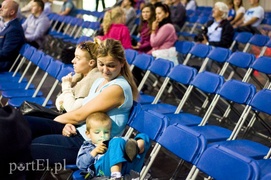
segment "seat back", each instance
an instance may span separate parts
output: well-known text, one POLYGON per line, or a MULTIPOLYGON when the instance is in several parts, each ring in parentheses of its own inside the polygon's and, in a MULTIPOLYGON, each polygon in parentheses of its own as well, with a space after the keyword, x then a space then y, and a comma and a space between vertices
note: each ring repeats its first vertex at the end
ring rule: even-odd
POLYGON ((206 58, 212 48, 210 48, 212 47, 204 44, 195 44, 189 52, 189 53, 186 57, 183 63, 183 65, 187 65, 189 60, 190 60, 191 56, 197 57, 198 58, 202 58, 202 59, 206 58))
POLYGON ((183 65, 180 64, 171 69, 170 74, 169 72, 168 76, 170 79, 182 84, 187 85, 189 84, 196 75, 197 74, 197 70, 195 68, 183 65))
POLYGON ((134 60, 133 63, 130 68, 131 68, 131 71, 135 65, 137 67, 144 71, 146 71, 150 65, 151 63, 154 59, 154 57, 148 54, 142 53, 143 54, 138 54, 134 60))
POLYGON ((166 77, 168 73, 169 73, 171 69, 174 65, 173 62, 166 59, 161 58, 157 58, 157 59, 153 61, 148 69, 148 71, 149 71, 154 74, 158 75, 162 77, 166 77))
POLYGON ((225 62, 226 62, 226 61, 231 54, 231 51, 229 49, 217 47, 213 49, 209 52, 208 56, 205 59, 199 71, 200 72, 201 72, 206 69, 208 62, 211 61, 216 62, 221 64, 225 62))
POLYGON ((249 104, 250 104, 251 107, 255 110, 260 111, 258 112, 263 112, 268 114, 271 115, 271 90, 267 89, 262 89, 264 90, 261 90, 255 94, 255 95, 249 104))
POLYGON ((191 49, 194 45, 194 43, 190 41, 183 41, 177 40, 174 45, 178 53, 179 53, 183 55, 185 55, 189 53, 191 49))
POLYGON ((56 79, 57 79, 57 75, 58 75, 60 71, 63 67, 64 66, 63 63, 57 60, 55 60, 51 61, 51 62, 46 70, 46 71, 48 74, 56 79))
POLYGON ((43 58, 40 62, 39 60, 38 67, 44 71, 46 71, 47 68, 51 62, 52 60, 53 62, 53 58, 51 57, 51 56, 47 55, 43 56, 43 58))
POLYGON ((261 87, 258 89, 266 88, 270 88, 271 86, 271 82, 270 84, 271 76, 270 78, 271 72, 271 57, 261 56, 255 60, 248 70, 243 79, 243 81, 250 82, 261 87), (255 75, 252 73, 256 71, 257 71, 256 75, 255 75), (258 80, 259 79, 261 80, 258 80))
POLYGON ((235 36, 234 40, 231 45, 230 50, 233 50, 236 45, 237 42, 238 44, 238 48, 240 48, 240 44, 246 45, 249 41, 250 39, 253 35, 252 33, 248 32, 237 32, 239 33, 235 36))
POLYGON ((41 58, 42 59, 44 55, 44 53, 42 51, 38 50, 36 50, 34 54, 31 56, 30 60, 33 64, 38 65, 38 64, 41 58))
POLYGON ((256 55, 258 55, 258 53, 260 53, 262 47, 264 47, 266 43, 267 43, 270 38, 267 36, 260 34, 254 34, 249 40, 244 49, 243 52, 248 52, 252 53, 256 55), (259 49, 260 50, 255 51, 258 47, 259 49), (257 46, 257 47, 253 47, 253 46, 257 46))
POLYGON ((202 91, 206 93, 216 93, 217 91, 221 86, 224 82, 224 78, 221 76, 217 74, 205 71, 202 72, 197 74, 197 76, 192 80, 191 85, 202 91))
POLYGON ((199 169, 208 175, 214 178, 215 179, 223 180, 227 180, 232 179, 230 180, 251 179, 259 179, 260 170, 256 162, 250 158, 240 155, 240 154, 228 149, 221 147, 223 146, 216 145, 212 145, 206 149, 200 157, 196 165, 199 169))
POLYGON ((139 53, 135 50, 131 49, 126 49, 125 51, 125 55, 127 63, 131 65, 133 62, 135 58, 138 54, 139 53))
POLYGON ((158 140, 158 143, 164 147, 166 149, 180 158, 188 162, 193 162, 197 159, 199 155, 204 149, 204 144, 206 144, 206 140, 201 134, 196 132, 197 131, 193 131, 188 127, 176 123, 172 125, 169 125, 161 136, 158 140))
POLYGON ((232 78, 235 73, 237 75, 234 77, 238 78, 243 79, 245 75, 246 71, 255 60, 255 56, 253 54, 242 52, 235 52, 231 54, 231 55, 224 64, 219 74, 224 76, 225 78, 230 79, 232 78), (242 71, 238 71, 238 69, 242 69, 242 71), (231 69, 228 68, 230 67, 231 69), (228 73, 230 74, 225 74, 228 73))
POLYGON ((219 90, 218 93, 223 98, 236 103, 243 104, 248 104, 256 92, 256 88, 254 85, 236 80, 228 80, 230 81, 226 81, 219 90))
MULTIPOLYGON (((165 79, 159 90, 156 95, 154 100, 153 100, 152 104, 157 104, 165 90, 168 85, 169 82, 172 81, 185 86, 188 86, 192 80, 196 75, 197 74, 197 70, 196 69, 192 67, 179 64, 179 65, 173 67, 166 78, 165 79)), ((174 89, 174 86, 173 87, 174 89)))
POLYGON ((135 114, 133 119, 130 119, 130 121, 128 125, 141 133, 143 133, 147 134, 150 139, 154 141, 157 141, 161 135, 164 130, 165 130, 169 123, 167 117, 161 114, 157 113, 153 111, 145 111, 141 109, 142 110, 137 110, 137 113, 135 114))
MULTIPOLYGON (((152 84, 152 87, 160 86, 163 82, 163 81, 174 65, 173 62, 165 59, 159 58, 158 58, 152 62, 150 66, 144 75, 139 85, 138 86, 138 91, 141 91, 144 85, 151 84, 152 84)), ((141 103, 150 103, 152 102, 154 98, 151 98, 151 100, 146 100, 146 96, 145 98, 143 94, 140 94, 140 96, 138 100, 141 103)))

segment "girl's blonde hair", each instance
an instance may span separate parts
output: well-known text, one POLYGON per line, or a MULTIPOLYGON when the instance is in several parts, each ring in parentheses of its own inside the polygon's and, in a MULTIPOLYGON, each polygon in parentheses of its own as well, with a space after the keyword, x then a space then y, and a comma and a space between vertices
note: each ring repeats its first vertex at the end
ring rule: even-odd
POLYGON ((133 95, 133 99, 137 101, 138 91, 135 81, 125 57, 125 54, 124 49, 120 41, 109 38, 103 41, 102 41, 98 49, 98 52, 97 57, 103 57, 110 56, 114 59, 119 61, 123 66, 121 69, 121 70, 120 74, 127 80, 131 87, 133 95))
POLYGON ((108 32, 111 25, 111 24, 116 23, 124 23, 120 21, 125 14, 121 7, 117 6, 119 7, 112 8, 114 9, 109 10, 105 13, 102 25, 104 33, 105 35, 108 32))

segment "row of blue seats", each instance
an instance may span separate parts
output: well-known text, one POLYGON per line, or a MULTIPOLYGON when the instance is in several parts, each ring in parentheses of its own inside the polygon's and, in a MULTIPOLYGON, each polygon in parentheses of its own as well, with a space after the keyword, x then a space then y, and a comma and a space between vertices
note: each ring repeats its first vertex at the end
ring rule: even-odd
MULTIPOLYGON (((140 173, 140 179, 144 179, 145 176, 155 160, 159 152, 162 147, 166 149, 180 158, 192 164, 209 175, 217 179, 237 179, 241 177, 241 179, 267 179, 271 176, 267 167, 271 167, 271 161, 262 158, 268 154, 269 148, 263 145, 253 141, 242 139, 235 140, 248 114, 254 111, 268 113, 266 114, 271 115, 270 107, 271 103, 270 99, 271 95, 271 91, 267 89, 262 90, 256 93, 256 88, 250 84, 236 80, 223 82, 222 77, 216 74, 205 72, 195 75, 193 68, 186 66, 180 65, 173 68, 179 73, 181 69, 191 76, 191 82, 196 88, 203 87, 201 90, 206 89, 206 94, 212 91, 215 95, 211 104, 199 125, 194 123, 190 124, 189 123, 195 115, 183 112, 171 114, 163 114, 153 111, 153 109, 146 109, 146 105, 135 104, 127 125, 131 127, 127 132, 125 136, 129 138, 134 130, 145 133, 156 143, 152 151, 148 160, 140 173), (241 115, 236 127, 233 131, 219 126, 210 125, 205 122, 213 109, 219 98, 247 106, 243 109, 246 114, 241 115), (226 155, 222 156, 221 150, 226 149, 226 155), (258 167, 264 165, 266 169, 262 170, 258 167), (207 156, 212 159, 208 164, 207 156), (256 165, 250 168, 253 161, 256 165), (211 151, 213 156, 209 155, 209 151, 211 151), (174 120, 171 118, 179 116, 174 120), (210 167, 216 166, 214 170, 210 167), (229 152, 234 152, 231 154, 227 154, 229 152), (239 168, 242 168, 241 173, 239 168), (233 166, 236 168, 231 168, 233 166)), ((74 175, 74 179, 82 179, 78 170, 74 175)), ((191 90, 188 87, 187 92, 191 90)))
POLYGON ((24 44, 20 51, 20 53, 9 72, 2 73, 0 74, 1 84, 0 82, 1 99, 4 98, 8 99, 7 104, 15 107, 19 107, 25 100, 33 102, 40 104, 44 106, 50 107, 54 106, 53 102, 54 101, 50 100, 52 94, 56 89, 57 85, 61 82, 61 78, 71 72, 73 72, 73 68, 62 63, 61 61, 57 60, 41 51, 36 49, 28 44, 24 44), (51 76, 55 80, 48 94, 45 96, 41 90, 42 86, 44 86, 47 80, 47 76, 51 76), (25 76, 30 70, 34 64, 35 69, 29 80, 25 76), (36 79, 39 83, 36 88, 33 82, 36 79), (41 73, 43 73, 42 78, 38 79, 41 73), (24 69, 24 63, 26 67, 24 69))

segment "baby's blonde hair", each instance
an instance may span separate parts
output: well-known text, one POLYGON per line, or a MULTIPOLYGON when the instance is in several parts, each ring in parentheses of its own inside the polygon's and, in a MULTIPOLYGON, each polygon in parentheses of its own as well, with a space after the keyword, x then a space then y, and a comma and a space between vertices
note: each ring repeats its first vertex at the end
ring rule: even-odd
POLYGON ((91 128, 91 121, 104 122, 110 122, 110 123, 112 126, 111 121, 110 117, 105 113, 103 112, 95 112, 93 113, 92 113, 87 117, 86 122, 86 129, 88 132, 91 128))
POLYGON ((102 25, 104 32, 105 35, 108 32, 111 25, 111 24, 118 23, 124 23, 122 22, 121 21, 121 17, 125 15, 124 12, 121 7, 117 6, 119 7, 112 8, 114 9, 109 10, 105 13, 102 25))

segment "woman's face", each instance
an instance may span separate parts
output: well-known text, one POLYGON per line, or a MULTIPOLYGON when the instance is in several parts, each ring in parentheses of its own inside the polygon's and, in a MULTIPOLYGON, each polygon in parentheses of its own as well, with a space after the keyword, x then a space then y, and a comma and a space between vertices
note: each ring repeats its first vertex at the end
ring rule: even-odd
POLYGON ((234 0, 234 5, 238 7, 240 6, 242 0, 234 0))
POLYGON ((81 73, 85 75, 92 69, 90 65, 90 54, 86 51, 88 50, 82 50, 81 48, 77 47, 75 51, 75 56, 73 60, 72 61, 74 69, 74 72, 77 73, 81 73))
POLYGON ((221 12, 217 6, 213 6, 215 7, 213 8, 212 12, 213 10, 212 17, 217 18, 222 17, 223 13, 224 12, 221 12))
POLYGON ((101 57, 97 58, 97 65, 99 70, 102 74, 103 76, 108 82, 114 79, 118 76, 120 75, 121 69, 123 66, 124 65, 120 63, 120 61, 114 59, 109 55, 105 57, 101 57))
POLYGON ((148 21, 150 19, 151 15, 151 11, 149 7, 146 7, 142 9, 142 16, 143 20, 148 21))
POLYGON ((159 23, 160 22, 165 18, 167 18, 169 14, 164 11, 163 10, 161 7, 157 7, 155 10, 156 14, 156 19, 159 23))

